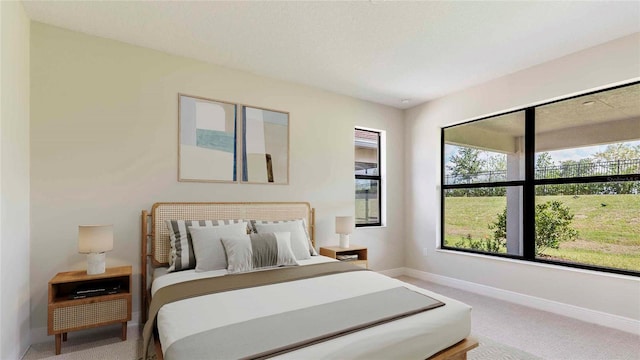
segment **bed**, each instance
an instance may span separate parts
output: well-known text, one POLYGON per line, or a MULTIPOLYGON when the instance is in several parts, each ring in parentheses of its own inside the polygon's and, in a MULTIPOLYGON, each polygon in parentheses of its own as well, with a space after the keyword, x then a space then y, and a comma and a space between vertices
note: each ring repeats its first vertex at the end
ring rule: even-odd
POLYGON ((229 270, 221 269, 206 271, 187 270, 166 272, 172 252, 166 220, 260 220, 266 223, 300 218, 311 247, 315 248, 315 212, 307 202, 280 202, 276 203, 155 203, 150 212, 142 210, 142 294, 141 299, 142 321, 146 321, 144 332, 154 332, 156 355, 159 359, 206 358, 269 358, 286 359, 377 358, 466 359, 466 353, 478 345, 470 336, 470 307, 460 302, 361 268, 318 255, 295 261, 299 265, 235 274, 231 274, 233 257, 227 254, 229 270), (401 295, 411 309, 393 310, 395 300, 401 295))

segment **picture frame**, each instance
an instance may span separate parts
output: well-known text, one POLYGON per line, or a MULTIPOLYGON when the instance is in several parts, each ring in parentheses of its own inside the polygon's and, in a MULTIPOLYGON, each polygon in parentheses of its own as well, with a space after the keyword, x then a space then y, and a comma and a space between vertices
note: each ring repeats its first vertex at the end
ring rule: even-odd
POLYGON ((289 181, 289 113, 282 111, 251 106, 243 105, 241 113, 242 118, 241 135, 241 183, 262 184, 274 184, 287 185, 289 181))
POLYGON ((233 103, 178 93, 178 122, 179 126, 178 137, 178 181, 195 182, 223 182, 232 183, 237 182, 238 177, 237 164, 238 139, 237 132, 237 111, 238 105, 233 103))

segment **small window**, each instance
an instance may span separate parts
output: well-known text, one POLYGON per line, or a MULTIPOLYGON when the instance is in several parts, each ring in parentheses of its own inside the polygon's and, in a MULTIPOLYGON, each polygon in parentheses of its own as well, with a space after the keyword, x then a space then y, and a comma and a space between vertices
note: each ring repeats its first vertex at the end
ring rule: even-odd
POLYGON ((355 149, 355 218, 357 227, 364 226, 381 226, 381 210, 382 196, 381 192, 382 186, 380 152, 380 132, 369 130, 359 129, 355 129, 355 139, 354 143, 355 149))

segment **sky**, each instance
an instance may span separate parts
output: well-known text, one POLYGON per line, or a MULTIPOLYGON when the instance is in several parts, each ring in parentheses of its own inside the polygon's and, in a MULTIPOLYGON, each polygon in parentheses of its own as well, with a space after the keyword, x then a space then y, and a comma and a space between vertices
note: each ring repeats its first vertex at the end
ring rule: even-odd
MULTIPOLYGON (((595 153, 604 151, 608 145, 599 145, 584 147, 552 151, 548 152, 551 156, 554 163, 570 160, 578 161, 578 160, 590 157, 595 153)), ((451 165, 451 158, 457 151, 458 147, 451 145, 445 145, 445 161, 446 165, 451 165)), ((482 159, 488 158, 490 154, 500 154, 483 151, 480 157, 482 159)), ((640 145, 640 140, 636 141, 625 142, 623 143, 632 146, 636 146, 640 145)))
MULTIPOLYGON (((561 162, 569 160, 573 160, 577 161, 591 156, 596 153, 604 151, 608 145, 597 145, 595 146, 583 147, 563 150, 551 151, 548 152, 551 156, 554 162, 561 162)), ((640 145, 640 141, 633 141, 629 142, 625 142, 625 144, 632 146, 640 145)))

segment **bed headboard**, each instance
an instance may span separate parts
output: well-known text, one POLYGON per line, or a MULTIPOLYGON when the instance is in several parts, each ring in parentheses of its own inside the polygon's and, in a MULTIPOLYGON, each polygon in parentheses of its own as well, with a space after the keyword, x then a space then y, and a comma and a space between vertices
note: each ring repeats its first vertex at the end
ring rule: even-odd
POLYGON ((160 202, 153 205, 150 213, 145 210, 142 211, 141 253, 142 261, 141 267, 142 279, 142 304, 141 309, 146 309, 147 285, 147 277, 148 265, 154 267, 168 266, 170 253, 170 246, 169 231, 165 224, 165 220, 211 220, 216 219, 273 220, 287 220, 305 218, 307 225, 307 230, 313 245, 315 248, 315 214, 309 203, 305 202, 160 202))
POLYGON ((169 266, 170 246, 169 231, 165 224, 165 220, 199 220, 220 219, 229 220, 233 219, 256 220, 286 220, 304 218, 308 226, 308 232, 315 247, 312 210, 309 203, 299 202, 289 202, 239 203, 167 203, 154 203, 151 212, 151 230, 150 237, 152 266, 169 266))

